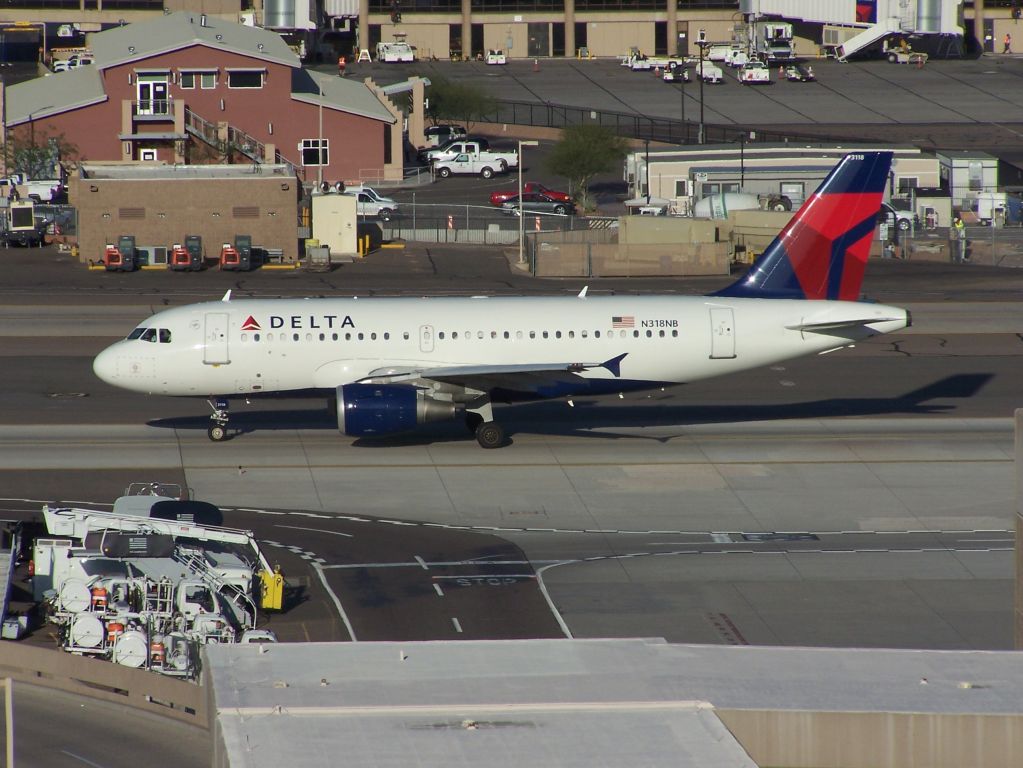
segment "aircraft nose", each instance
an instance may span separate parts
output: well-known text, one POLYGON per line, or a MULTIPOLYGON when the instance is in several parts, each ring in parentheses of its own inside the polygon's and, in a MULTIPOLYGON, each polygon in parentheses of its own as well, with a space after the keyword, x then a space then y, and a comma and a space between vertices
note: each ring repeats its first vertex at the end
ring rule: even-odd
POLYGON ((101 380, 109 384, 115 384, 117 369, 117 353, 112 347, 108 347, 99 353, 95 358, 93 364, 93 370, 95 375, 101 380))

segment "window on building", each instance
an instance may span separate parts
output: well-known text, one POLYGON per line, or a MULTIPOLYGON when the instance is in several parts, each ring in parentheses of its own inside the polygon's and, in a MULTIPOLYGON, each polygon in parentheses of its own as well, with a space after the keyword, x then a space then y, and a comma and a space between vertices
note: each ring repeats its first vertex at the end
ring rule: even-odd
POLYGON ((228 87, 231 89, 258 89, 263 87, 263 82, 265 75, 265 70, 233 70, 228 72, 228 87))
POLYGON ((329 139, 304 139, 302 142, 302 162, 304 166, 325 166, 329 165, 329 139))
POLYGON ((214 89, 216 85, 217 72, 204 72, 200 74, 200 87, 204 90, 214 89))
POLYGON ((899 177, 898 182, 898 192, 901 194, 908 195, 910 191, 917 188, 919 180, 917 177, 899 177))
POLYGON ((180 75, 180 79, 179 84, 181 89, 194 89, 196 84, 196 72, 182 72, 180 75))
POLYGON ((688 179, 675 179, 675 197, 684 197, 688 196, 688 179))

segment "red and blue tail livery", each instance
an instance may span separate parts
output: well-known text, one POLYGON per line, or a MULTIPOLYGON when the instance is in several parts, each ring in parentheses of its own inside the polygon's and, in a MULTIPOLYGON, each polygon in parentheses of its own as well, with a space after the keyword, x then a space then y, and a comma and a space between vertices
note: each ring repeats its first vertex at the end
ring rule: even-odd
POLYGON ((740 280, 714 295, 726 297, 848 300, 855 301, 859 296, 871 241, 893 158, 893 152, 863 152, 846 155, 740 280))

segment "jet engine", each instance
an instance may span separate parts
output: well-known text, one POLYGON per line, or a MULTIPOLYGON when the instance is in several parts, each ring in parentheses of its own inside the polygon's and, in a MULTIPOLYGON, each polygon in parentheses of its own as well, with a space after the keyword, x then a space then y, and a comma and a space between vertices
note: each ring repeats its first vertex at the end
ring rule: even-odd
POLYGON ((425 391, 415 386, 403 384, 349 384, 337 387, 336 405, 339 431, 349 436, 356 437, 390 434, 410 430, 421 424, 455 418, 459 410, 455 404, 429 397, 425 391))

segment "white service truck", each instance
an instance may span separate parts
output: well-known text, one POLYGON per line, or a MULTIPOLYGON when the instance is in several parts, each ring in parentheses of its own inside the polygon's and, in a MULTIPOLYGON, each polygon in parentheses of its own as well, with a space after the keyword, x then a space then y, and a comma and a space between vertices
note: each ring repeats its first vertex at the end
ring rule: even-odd
POLYGON ((496 174, 505 170, 491 162, 466 153, 462 153, 451 159, 436 162, 433 167, 435 174, 441 178, 447 178, 453 175, 478 175, 485 179, 490 179, 496 174))
POLYGON ((769 61, 786 61, 792 59, 794 55, 793 40, 793 28, 791 23, 776 21, 759 21, 754 23, 754 42, 755 54, 769 61))
POLYGON ((518 153, 514 151, 498 151, 483 147, 476 141, 463 141, 453 143, 441 148, 427 152, 426 157, 427 161, 433 163, 449 161, 463 154, 469 154, 473 159, 490 166, 500 172, 518 166, 518 153))
POLYGON ((388 63, 411 62, 415 61, 415 50, 406 42, 397 41, 388 43, 384 42, 378 43, 376 47, 377 60, 388 63))

